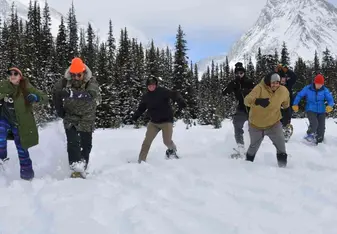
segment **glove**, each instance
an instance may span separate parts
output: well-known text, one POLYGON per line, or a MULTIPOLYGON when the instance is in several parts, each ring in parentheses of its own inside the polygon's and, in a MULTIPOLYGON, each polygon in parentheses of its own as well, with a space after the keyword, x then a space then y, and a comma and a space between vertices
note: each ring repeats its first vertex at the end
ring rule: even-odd
POLYGON ((294 112, 298 112, 299 110, 299 109, 298 105, 294 105, 293 107, 292 105, 292 108, 294 112))
POLYGON ((255 101, 255 105, 259 105, 265 108, 270 104, 269 98, 257 98, 255 101))
POLYGON ((29 103, 38 102, 39 101, 39 97, 35 94, 31 94, 27 95, 27 100, 29 103))
POLYGON ((334 109, 330 106, 326 106, 326 112, 329 113, 334 109))
POLYGON ((63 98, 68 98, 70 95, 70 90, 65 88, 61 90, 60 93, 60 97, 63 98))
POLYGON ((279 72, 284 71, 282 72, 287 73, 288 69, 287 66, 281 65, 283 64, 278 64, 276 68, 275 67, 275 72, 279 72))

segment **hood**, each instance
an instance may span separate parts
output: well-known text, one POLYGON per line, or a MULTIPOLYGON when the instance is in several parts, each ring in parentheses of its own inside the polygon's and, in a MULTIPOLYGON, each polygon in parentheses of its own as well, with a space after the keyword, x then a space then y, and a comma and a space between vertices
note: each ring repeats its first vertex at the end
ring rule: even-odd
MULTIPOLYGON (((85 64, 86 69, 84 73, 84 77, 83 81, 86 82, 88 82, 92 77, 92 73, 88 66, 86 65, 85 64)), ((70 80, 72 79, 69 71, 70 70, 70 66, 69 66, 64 75, 64 78, 69 81, 70 80)))

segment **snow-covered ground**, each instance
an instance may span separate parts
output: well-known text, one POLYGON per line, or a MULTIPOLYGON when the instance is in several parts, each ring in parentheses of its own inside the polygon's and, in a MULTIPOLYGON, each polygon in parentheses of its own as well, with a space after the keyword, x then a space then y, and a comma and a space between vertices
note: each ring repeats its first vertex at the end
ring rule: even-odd
MULTIPOLYGON (((327 120, 326 142, 314 148, 301 143, 306 127, 306 120, 294 120, 294 136, 286 146, 290 155, 288 168, 277 168, 275 149, 267 137, 263 143, 254 163, 229 159, 234 143, 232 123, 224 120, 222 129, 214 129, 210 126, 197 126, 187 130, 181 122, 174 129, 174 139, 178 147, 182 160, 165 160, 164 155, 165 151, 160 133, 154 142, 146 164, 126 163, 127 159, 137 159, 146 128, 136 129, 129 127, 117 130, 98 130, 94 133, 93 148, 90 169, 91 173, 86 180, 68 178, 68 170, 65 137, 61 122, 52 123, 40 132, 40 145, 30 150, 37 178, 31 182, 19 180, 18 160, 13 142, 9 142, 8 148, 10 160, 5 171, 0 173, 0 234, 93 234, 230 234, 337 234, 337 125, 331 120, 327 120)), ((245 138, 247 145, 250 141, 246 130, 245 138)))

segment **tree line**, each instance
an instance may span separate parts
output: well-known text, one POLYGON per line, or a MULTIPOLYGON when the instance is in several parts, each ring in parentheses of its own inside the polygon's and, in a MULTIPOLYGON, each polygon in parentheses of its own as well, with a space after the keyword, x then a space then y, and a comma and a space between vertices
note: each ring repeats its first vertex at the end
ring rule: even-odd
MULTIPOLYGON (((50 9, 47 2, 42 9, 37 1, 30 1, 26 22, 18 18, 16 7, 13 2, 10 16, 6 19, 0 20, 0 72, 5 79, 7 69, 12 66, 18 66, 34 86, 47 93, 50 99, 49 105, 41 107, 35 106, 37 122, 41 124, 51 121, 57 118, 51 99, 51 91, 57 80, 62 78, 72 59, 76 56, 81 57, 93 73, 99 83, 102 95, 102 104, 98 107, 96 123, 98 128, 116 128, 132 123, 131 118, 138 105, 141 97, 146 91, 145 80, 150 77, 156 77, 161 85, 180 92, 188 105, 185 111, 174 117, 178 119, 182 119, 188 128, 194 124, 213 125, 218 128, 224 118, 228 118, 234 113, 235 105, 233 97, 222 97, 221 91, 234 77, 233 70, 229 67, 228 58, 224 64, 211 64, 199 80, 198 65, 190 61, 187 52, 187 42, 182 27, 178 26, 174 49, 157 47, 153 40, 145 46, 135 38, 130 38, 127 28, 121 29, 119 33, 119 42, 115 38, 113 24, 111 20, 106 24, 109 28, 107 38, 104 42, 95 33, 92 26, 89 22, 87 28, 79 28, 76 17, 75 6, 72 4, 66 17, 61 19, 56 38, 51 34, 51 24, 50 9)), ((309 83, 316 73, 321 72, 326 76, 328 87, 334 87, 334 77, 337 70, 337 62, 332 57, 327 49, 320 64, 316 54, 313 63, 309 65, 299 58, 294 69, 299 77, 295 90, 299 90, 305 84, 309 83)), ((289 64, 289 56, 284 42, 280 59, 277 52, 273 55, 262 55, 260 48, 255 66, 251 60, 246 65, 247 75, 257 81, 269 70, 278 63, 289 64)), ((148 122, 149 118, 145 115, 136 122, 137 127, 144 125, 148 122)))

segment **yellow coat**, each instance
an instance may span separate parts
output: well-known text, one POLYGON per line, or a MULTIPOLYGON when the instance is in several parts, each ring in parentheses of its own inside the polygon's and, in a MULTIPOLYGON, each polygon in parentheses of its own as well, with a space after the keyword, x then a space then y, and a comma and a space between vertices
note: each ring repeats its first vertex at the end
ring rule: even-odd
POLYGON ((289 92, 286 87, 281 85, 274 93, 271 88, 271 87, 266 85, 263 79, 258 85, 257 84, 254 88, 244 99, 244 104, 250 108, 249 115, 249 123, 254 127, 260 129, 266 129, 271 127, 280 121, 282 117, 281 112, 281 107, 288 108, 290 104, 289 92), (270 104, 265 108, 259 105, 255 105, 255 100, 258 98, 269 98, 270 104))

